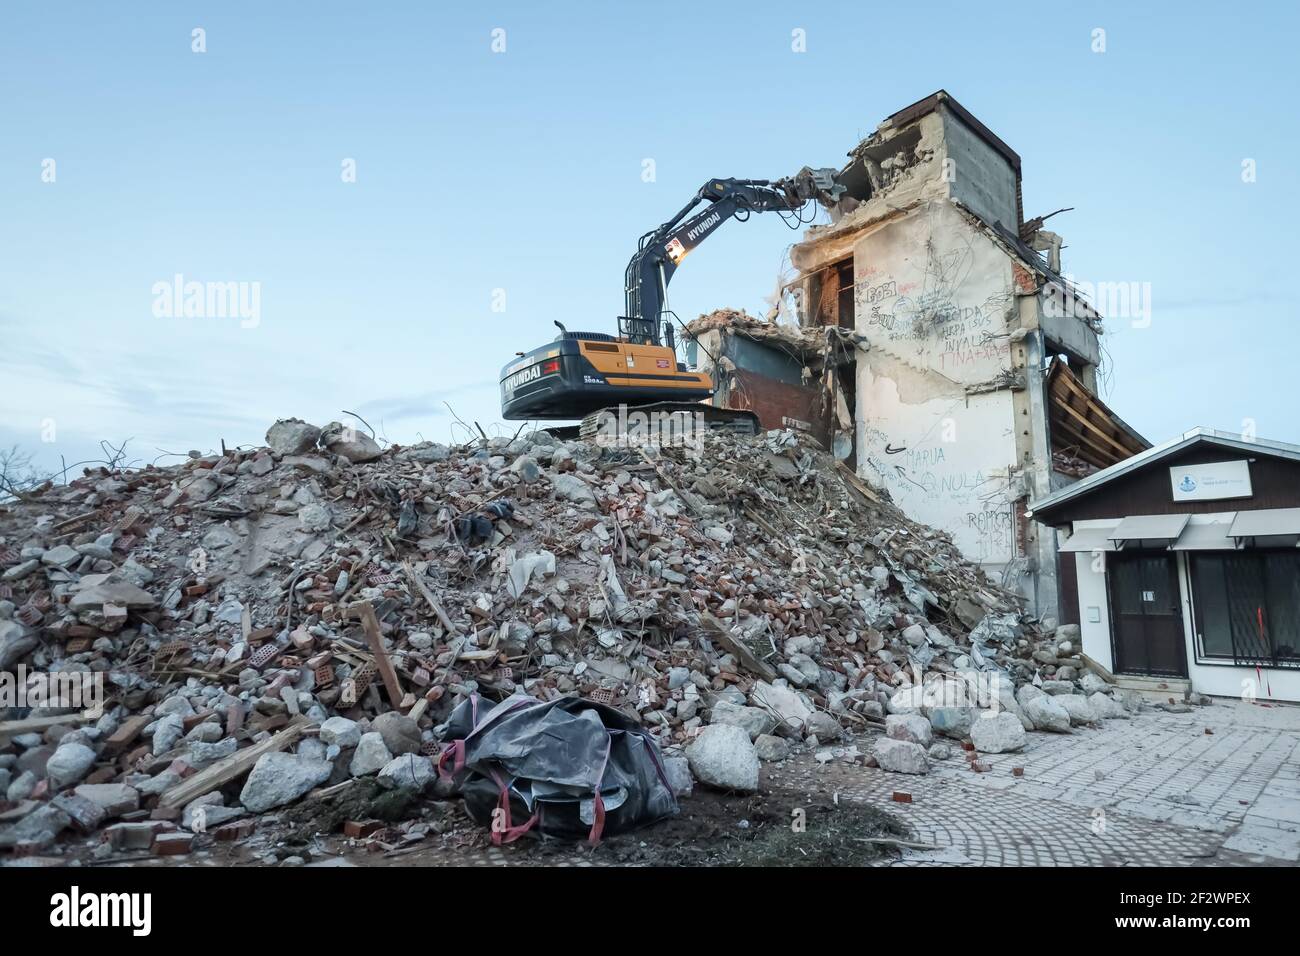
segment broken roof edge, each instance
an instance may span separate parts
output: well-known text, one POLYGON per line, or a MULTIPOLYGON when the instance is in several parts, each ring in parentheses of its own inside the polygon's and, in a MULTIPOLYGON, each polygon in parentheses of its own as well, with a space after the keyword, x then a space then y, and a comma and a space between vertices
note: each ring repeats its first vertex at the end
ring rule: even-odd
POLYGON ((1105 414, 1108 420, 1137 446, 1138 450, 1131 453, 1135 455, 1153 447, 1151 442, 1114 412, 1110 405, 1089 389, 1070 366, 1054 358, 1048 370, 1047 378, 1049 387, 1054 376, 1067 375, 1074 379, 1083 390, 1088 392, 1092 400, 1105 414))
MULTIPOLYGON (((888 142, 904 132, 906 128, 932 113, 947 111, 1003 158, 1013 170, 1017 183, 1017 203, 1019 208, 1019 183, 1022 177, 1020 157, 1010 146, 998 137, 945 90, 941 89, 885 118, 871 134, 859 140, 847 154, 849 160, 839 170, 842 179, 858 161, 863 151, 888 142)), ((920 198, 900 206, 887 203, 859 220, 854 217, 870 208, 876 200, 891 193, 873 195, 835 222, 813 225, 805 232, 803 240, 794 244, 795 248, 806 247, 814 243, 829 242, 894 218, 928 200, 920 198)))
POLYGON ((867 347, 863 337, 852 329, 843 329, 836 325, 792 325, 753 317, 749 312, 719 308, 686 323, 686 337, 696 339, 709 332, 718 332, 720 336, 742 338, 766 349, 779 349, 800 362, 815 375, 821 375, 825 370, 832 338, 838 338, 842 346, 866 351, 867 347))
POLYGON ((819 333, 820 327, 814 327, 774 322, 753 316, 743 310, 724 309, 703 314, 685 325, 685 334, 691 338, 697 338, 710 330, 737 336, 762 344, 772 344, 773 340, 798 351, 801 358, 818 354, 824 346, 823 337, 819 333))
POLYGON ((1145 451, 1152 448, 1153 444, 1113 411, 1108 404, 1098 399, 1098 403, 1109 413, 1114 424, 1145 451))
POLYGON ((1114 412, 1112 408, 1106 403, 1098 399, 1098 403, 1109 413, 1113 422, 1117 426, 1127 435, 1143 448, 1144 451, 1152 448, 1153 444, 1140 433, 1114 412))
MULTIPOLYGON (((942 105, 949 109, 974 132, 1012 165, 1018 180, 1021 176, 1021 158, 1009 145, 995 134, 943 88, 893 113, 879 124, 874 136, 889 128, 900 128, 937 109, 942 105)), ((873 137, 866 137, 848 155, 853 156, 858 148, 873 137)))
POLYGON ((1248 439, 1240 434, 1199 426, 1176 437, 1084 478, 1039 500, 1031 501, 1026 511, 1026 516, 1047 524, 1052 524, 1041 514, 1092 492, 1114 480, 1159 461, 1195 444, 1202 443, 1237 451, 1253 453, 1300 462, 1300 446, 1287 443, 1260 439, 1248 439))

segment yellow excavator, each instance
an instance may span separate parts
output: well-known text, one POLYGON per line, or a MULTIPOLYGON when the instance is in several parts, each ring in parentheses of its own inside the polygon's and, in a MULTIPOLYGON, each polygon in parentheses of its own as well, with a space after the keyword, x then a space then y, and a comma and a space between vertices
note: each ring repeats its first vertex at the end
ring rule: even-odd
POLYGON ((803 168, 797 175, 776 181, 725 179, 710 179, 674 217, 642 237, 626 271, 626 314, 618 318, 618 336, 593 332, 572 332, 556 321, 560 334, 550 343, 518 355, 500 371, 502 415, 506 420, 583 420, 582 435, 590 431, 601 412, 628 409, 646 412, 703 411, 707 426, 757 432, 758 417, 746 410, 721 409, 702 403, 714 395, 714 383, 707 374, 691 370, 677 358, 674 323, 681 324, 674 313, 664 309, 669 281, 686 256, 728 219, 746 220, 755 212, 778 211, 794 222, 793 229, 807 222, 802 213, 815 199, 830 205, 844 192, 835 170, 803 168))

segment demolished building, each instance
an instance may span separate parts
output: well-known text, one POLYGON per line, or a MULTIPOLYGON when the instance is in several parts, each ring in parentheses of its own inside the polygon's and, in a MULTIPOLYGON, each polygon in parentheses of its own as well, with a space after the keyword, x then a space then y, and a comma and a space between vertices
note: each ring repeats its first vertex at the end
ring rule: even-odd
POLYGON ((1151 446, 1104 405, 1097 393, 1102 318, 1060 273, 1061 236, 1043 229, 1045 216, 1025 221, 1021 196, 1021 157, 947 93, 940 91, 892 115, 852 151, 838 179, 847 189, 829 209, 831 223, 811 227, 790 254, 799 275, 785 289, 799 328, 780 332, 758 328, 778 325, 712 314, 694 325, 705 364, 715 361, 721 401, 758 411, 765 427, 797 427, 812 433, 911 516, 950 533, 963 554, 1025 596, 1037 613, 1075 623, 1075 601, 1059 601, 1060 581, 1073 582, 1073 569, 1060 570, 1055 541, 1023 517, 1027 503, 1151 446))

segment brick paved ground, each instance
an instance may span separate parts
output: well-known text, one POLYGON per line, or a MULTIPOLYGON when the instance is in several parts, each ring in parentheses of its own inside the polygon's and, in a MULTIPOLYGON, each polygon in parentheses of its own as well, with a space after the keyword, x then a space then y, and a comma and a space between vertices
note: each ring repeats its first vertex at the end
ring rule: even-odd
POLYGON ((988 773, 972 773, 958 750, 952 761, 936 762, 929 777, 908 777, 865 768, 833 766, 827 772, 840 782, 842 798, 881 801, 897 789, 911 791, 914 803, 893 805, 915 828, 919 838, 945 847, 941 852, 907 852, 901 864, 1052 865, 1211 865, 1294 864, 1300 857, 1300 707, 1264 707, 1237 702, 1219 702, 1184 715, 1153 712, 1064 735, 1032 734, 1023 753, 982 757, 992 767, 988 773), (1016 766, 1025 768, 1022 778, 1011 774, 1016 766))

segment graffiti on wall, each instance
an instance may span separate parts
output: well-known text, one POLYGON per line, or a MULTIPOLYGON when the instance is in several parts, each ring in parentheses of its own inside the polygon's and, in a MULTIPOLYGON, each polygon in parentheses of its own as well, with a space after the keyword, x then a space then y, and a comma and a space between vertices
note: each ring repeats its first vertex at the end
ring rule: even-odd
POLYGON ((1002 563, 1014 556, 1014 509, 1006 494, 1007 482, 1003 474, 991 474, 978 467, 968 467, 956 462, 949 464, 945 449, 934 446, 899 450, 876 429, 876 434, 862 463, 869 479, 889 489, 892 497, 910 514, 934 526, 952 532, 955 542, 969 558, 983 562, 1002 563))
POLYGON ((859 464, 865 477, 884 486, 908 514, 949 533, 966 556, 989 565, 1004 565, 1016 555, 1014 507, 1009 490, 1009 472, 1016 462, 1013 403, 1008 391, 967 396, 965 386, 985 383, 1011 368, 1007 318, 1015 303, 1007 257, 950 208, 929 208, 923 220, 900 223, 897 230, 867 238, 854 253, 861 281, 856 292, 858 326, 878 358, 859 367, 861 454, 859 464))
POLYGON ((871 269, 871 282, 858 288, 856 309, 860 329, 873 340, 907 344, 916 353, 921 364, 956 377, 965 370, 982 377, 1001 369, 1006 362, 1005 317, 1015 298, 1010 289, 996 289, 971 295, 972 288, 981 284, 974 271, 977 257, 972 235, 955 235, 954 247, 940 252, 932 242, 926 244, 926 257, 919 281, 907 281, 871 269))

